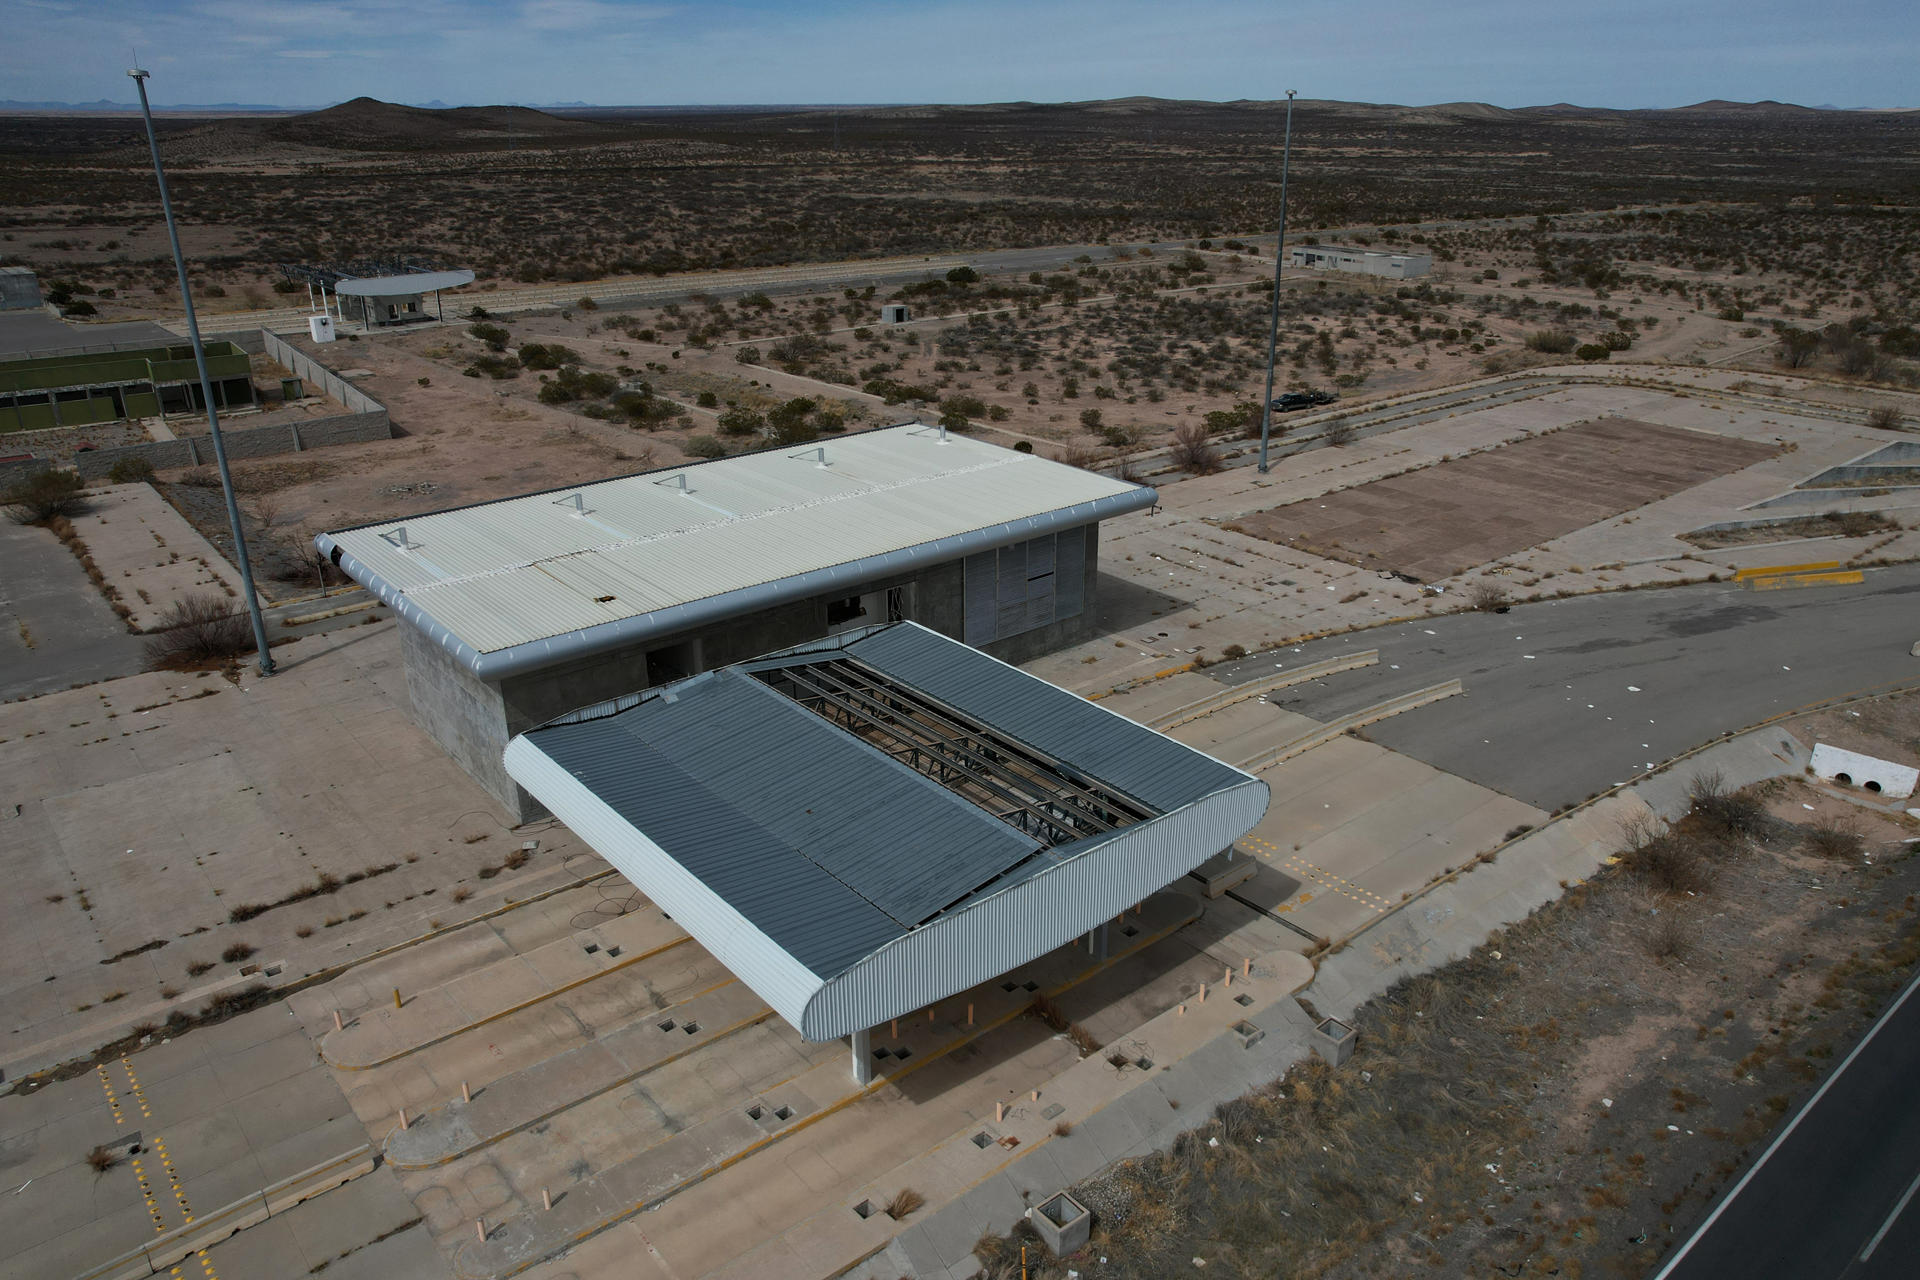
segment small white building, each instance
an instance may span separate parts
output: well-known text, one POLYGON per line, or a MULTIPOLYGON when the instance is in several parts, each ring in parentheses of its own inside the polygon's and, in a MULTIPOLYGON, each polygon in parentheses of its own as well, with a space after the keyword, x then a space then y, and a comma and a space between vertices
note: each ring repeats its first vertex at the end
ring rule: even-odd
POLYGON ((910 307, 905 304, 892 303, 881 306, 881 323, 889 325, 908 323, 911 319, 910 307))
POLYGON ((1400 253, 1336 245, 1295 246, 1290 252, 1290 265, 1308 269, 1341 271, 1397 279, 1405 279, 1428 275, 1432 269, 1432 257, 1426 254, 1400 253))
POLYGON ((403 324, 429 319, 444 319, 439 292, 473 283, 475 276, 470 269, 413 273, 404 275, 340 280, 335 286, 335 295, 341 302, 341 319, 358 319, 368 332, 380 326, 403 324), (430 317, 424 300, 429 293, 434 296, 434 307, 430 317))

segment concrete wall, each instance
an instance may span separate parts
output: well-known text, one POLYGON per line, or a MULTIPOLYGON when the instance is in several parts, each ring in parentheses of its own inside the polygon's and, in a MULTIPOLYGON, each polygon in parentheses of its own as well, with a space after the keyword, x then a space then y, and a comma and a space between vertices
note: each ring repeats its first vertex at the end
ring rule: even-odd
POLYGON ((35 457, 0 461, 0 487, 7 487, 25 480, 39 473, 53 469, 53 463, 50 459, 35 457))
POLYGON ((399 627, 410 699, 416 720, 464 770, 490 792, 518 822, 537 815, 542 809, 508 776, 501 758, 509 738, 505 705, 499 688, 475 677, 417 628, 403 622, 399 627))
MULTIPOLYGON (((982 651, 1011 664, 1018 664, 1058 649, 1080 643, 1093 635, 1097 616, 1098 524, 1085 526, 1086 545, 1081 613, 1074 617, 1058 620, 1046 626, 1000 639, 983 647, 982 651)), ((945 633, 958 638, 960 634, 957 619, 954 629, 945 633)))
POLYGON ((36 274, 25 269, 11 270, 0 271, 0 310, 39 309, 42 305, 42 297, 36 274))
MULTIPOLYGON (((827 606, 833 600, 910 587, 907 618, 958 640, 963 635, 964 567, 959 559, 910 573, 875 579, 844 590, 736 617, 708 627, 654 637, 633 646, 546 667, 492 683, 477 678, 411 624, 401 624, 409 691, 417 722, 520 823, 542 816, 546 811, 509 777, 500 757, 512 736, 563 714, 649 687, 648 656, 666 650, 691 650, 697 670, 712 670, 828 635, 827 606)), ((1087 525, 1082 613, 987 645, 983 651, 1014 664, 1088 638, 1095 627, 1099 526, 1087 525)))
MULTIPOLYGON (((392 438, 392 428, 385 409, 376 412, 351 414, 238 430, 222 429, 222 436, 229 459, 273 456, 318 447, 392 438)), ((215 456, 209 436, 188 436, 175 439, 77 454, 74 463, 84 479, 103 477, 121 457, 145 457, 156 469, 210 464, 215 456)))
POLYGON ((355 413, 385 413, 385 407, 371 397, 312 358, 294 348, 276 335, 261 329, 262 352, 296 375, 321 388, 325 394, 355 413))

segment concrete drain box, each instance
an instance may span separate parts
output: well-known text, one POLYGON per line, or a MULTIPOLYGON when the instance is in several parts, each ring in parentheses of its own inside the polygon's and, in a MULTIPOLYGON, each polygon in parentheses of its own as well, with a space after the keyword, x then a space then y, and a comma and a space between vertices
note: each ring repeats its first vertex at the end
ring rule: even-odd
POLYGON ((1320 1022, 1316 1028, 1314 1043, 1315 1050, 1329 1065, 1337 1067, 1345 1064, 1352 1055, 1357 1033, 1353 1027, 1336 1019, 1328 1018, 1320 1022))
POLYGON ((1091 1219, 1089 1210, 1068 1194, 1062 1191, 1037 1207, 1031 1215, 1031 1220, 1039 1235, 1056 1257, 1065 1257, 1085 1246, 1090 1239, 1091 1219))

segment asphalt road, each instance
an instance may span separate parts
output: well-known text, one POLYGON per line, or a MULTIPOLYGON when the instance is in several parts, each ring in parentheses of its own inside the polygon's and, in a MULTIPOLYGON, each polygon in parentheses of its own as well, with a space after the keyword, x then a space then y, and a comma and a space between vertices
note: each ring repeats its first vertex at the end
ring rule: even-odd
POLYGON ((1913 1082, 1920 1074, 1920 979, 1916 980, 1776 1137, 1689 1238, 1667 1260, 1652 1280, 1722 1280, 1726 1277, 1780 1277, 1795 1280, 1908 1280, 1920 1272, 1920 1109, 1912 1106, 1913 1082))
POLYGON ((1517 606, 1505 614, 1464 613, 1367 630, 1214 667, 1208 673, 1231 684, 1273 672, 1276 663, 1303 664, 1359 649, 1378 648, 1380 664, 1274 692, 1269 699, 1282 708, 1325 721, 1458 676, 1467 693, 1370 726, 1370 739, 1547 810, 1574 803, 1731 730, 1809 704, 1920 678, 1920 660, 1908 652, 1920 635, 1920 565, 1869 570, 1863 585, 1755 592, 1728 584, 1623 592, 1517 606))

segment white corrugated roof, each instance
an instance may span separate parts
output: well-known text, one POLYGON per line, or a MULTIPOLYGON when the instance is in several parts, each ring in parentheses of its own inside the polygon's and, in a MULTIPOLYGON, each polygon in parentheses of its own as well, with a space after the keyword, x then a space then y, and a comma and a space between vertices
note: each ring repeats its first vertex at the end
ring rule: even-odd
POLYGON ((412 273, 395 276, 373 277, 340 280, 335 287, 335 292, 340 295, 377 297, 414 295, 460 287, 474 282, 475 276, 471 270, 456 270, 412 273))
POLYGON ((1080 504, 1152 492, 1108 477, 952 434, 942 441, 937 428, 911 424, 793 448, 773 450, 324 534, 321 545, 340 549, 356 579, 437 622, 466 648, 485 654, 981 530, 1041 516, 1080 504))

